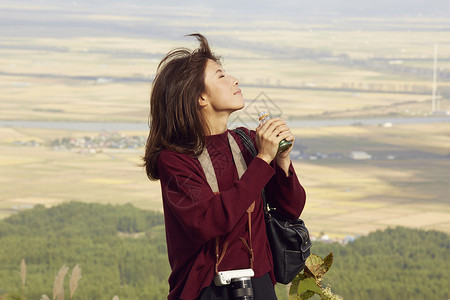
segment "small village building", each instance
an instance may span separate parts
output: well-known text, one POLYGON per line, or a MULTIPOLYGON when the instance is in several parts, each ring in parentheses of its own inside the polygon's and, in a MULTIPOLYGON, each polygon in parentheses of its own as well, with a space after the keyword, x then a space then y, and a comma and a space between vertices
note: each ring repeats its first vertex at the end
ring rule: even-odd
POLYGON ((371 155, 363 151, 352 151, 350 155, 351 158, 355 160, 369 160, 373 157, 371 155))

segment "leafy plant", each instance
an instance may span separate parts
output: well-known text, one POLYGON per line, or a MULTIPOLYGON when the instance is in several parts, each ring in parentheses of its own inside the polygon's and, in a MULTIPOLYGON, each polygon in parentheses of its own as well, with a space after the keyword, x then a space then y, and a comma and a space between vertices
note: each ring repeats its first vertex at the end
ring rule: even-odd
POLYGON ((289 292, 289 300, 304 300, 309 299, 315 295, 319 295, 322 300, 339 300, 343 297, 333 294, 329 286, 323 288, 321 284, 323 275, 330 269, 333 262, 333 254, 329 253, 323 260, 320 256, 313 254, 310 255, 306 261, 305 267, 304 271, 297 276, 292 282, 289 292))

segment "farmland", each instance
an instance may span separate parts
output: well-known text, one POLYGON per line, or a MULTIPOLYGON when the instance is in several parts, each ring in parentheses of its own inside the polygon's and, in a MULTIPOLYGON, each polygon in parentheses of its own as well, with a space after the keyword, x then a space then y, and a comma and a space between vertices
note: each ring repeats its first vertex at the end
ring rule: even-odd
MULTIPOLYGON (((232 28, 217 25, 213 28, 199 23, 196 28, 209 37, 213 50, 222 56, 225 70, 239 79, 247 104, 245 110, 232 116, 232 121, 238 118, 250 127, 254 125, 253 105, 267 105, 289 122, 309 120, 332 120, 359 118, 398 118, 433 117, 431 109, 434 45, 438 44, 437 96, 440 112, 450 111, 450 40, 448 19, 408 18, 398 20, 345 18, 337 22, 326 22, 322 19, 296 23, 280 20, 267 24, 258 20, 232 28), (259 100, 262 91, 268 97, 259 100)), ((366 234, 375 230, 397 225, 434 229, 450 232, 449 180, 450 176, 450 125, 449 121, 428 124, 358 125, 311 127, 293 127, 298 154, 293 161, 300 179, 307 191, 308 201, 302 216, 314 235, 337 237, 366 234), (369 160, 355 160, 350 158, 351 151, 364 151, 373 157, 369 160)), ((164 34, 140 35, 130 30, 120 34, 91 34, 81 25, 63 36, 55 29, 54 35, 32 34, 18 36, 5 33, 0 39, 0 120, 7 120, 147 123, 150 86, 159 61, 171 48, 179 46, 196 47, 195 40, 182 36, 196 30, 173 35, 164 34)), ((56 149, 51 145, 55 139, 99 136, 100 131, 2 127, 0 131, 0 218, 41 203, 48 206, 73 200, 77 201, 121 204, 130 203, 140 208, 162 210, 159 183, 149 181, 139 164, 143 148, 115 149, 107 148, 85 151, 78 149, 56 149)), ((121 16, 105 13, 86 16, 90 21, 124 26, 130 22, 147 24, 140 16, 121 16)), ((18 4, 8 9, 22 16, 40 12, 39 7, 25 9, 18 4)), ((146 137, 146 131, 117 130, 117 135, 146 137)), ((170 18, 160 21, 161 28, 180 28, 177 20, 170 18)))

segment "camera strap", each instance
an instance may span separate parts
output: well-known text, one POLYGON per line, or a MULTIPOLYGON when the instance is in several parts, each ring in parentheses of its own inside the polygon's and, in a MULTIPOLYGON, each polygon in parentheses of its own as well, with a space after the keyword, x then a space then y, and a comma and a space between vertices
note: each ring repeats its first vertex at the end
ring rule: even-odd
MULTIPOLYGON (((210 156, 206 147, 205 147, 200 155, 198 159, 205 173, 207 181, 214 193, 219 194, 220 192, 218 186, 217 178, 215 172, 210 156)), ((247 166, 241 151, 234 137, 228 132, 227 137, 239 178, 240 179, 246 170, 247 166)), ((254 257, 252 245, 251 222, 251 214, 254 210, 255 202, 253 202, 246 211, 248 216, 248 221, 249 239, 248 243, 244 238, 240 237, 241 240, 247 249, 250 255, 250 266, 253 270, 253 265, 254 257)), ((227 240, 224 244, 221 254, 219 256, 219 237, 216 237, 215 242, 215 253, 216 257, 215 272, 218 273, 218 267, 225 255, 229 243, 227 240)))

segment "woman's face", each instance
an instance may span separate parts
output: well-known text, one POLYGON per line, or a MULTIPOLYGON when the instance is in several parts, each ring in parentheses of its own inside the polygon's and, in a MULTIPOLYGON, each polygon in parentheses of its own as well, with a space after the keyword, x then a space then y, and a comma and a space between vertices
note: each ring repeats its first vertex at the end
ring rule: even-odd
POLYGON ((208 59, 205 70, 205 79, 206 91, 202 96, 208 103, 211 109, 215 112, 231 112, 244 108, 244 103, 243 95, 238 85, 238 80, 234 77, 228 75, 220 64, 212 60, 208 59))

